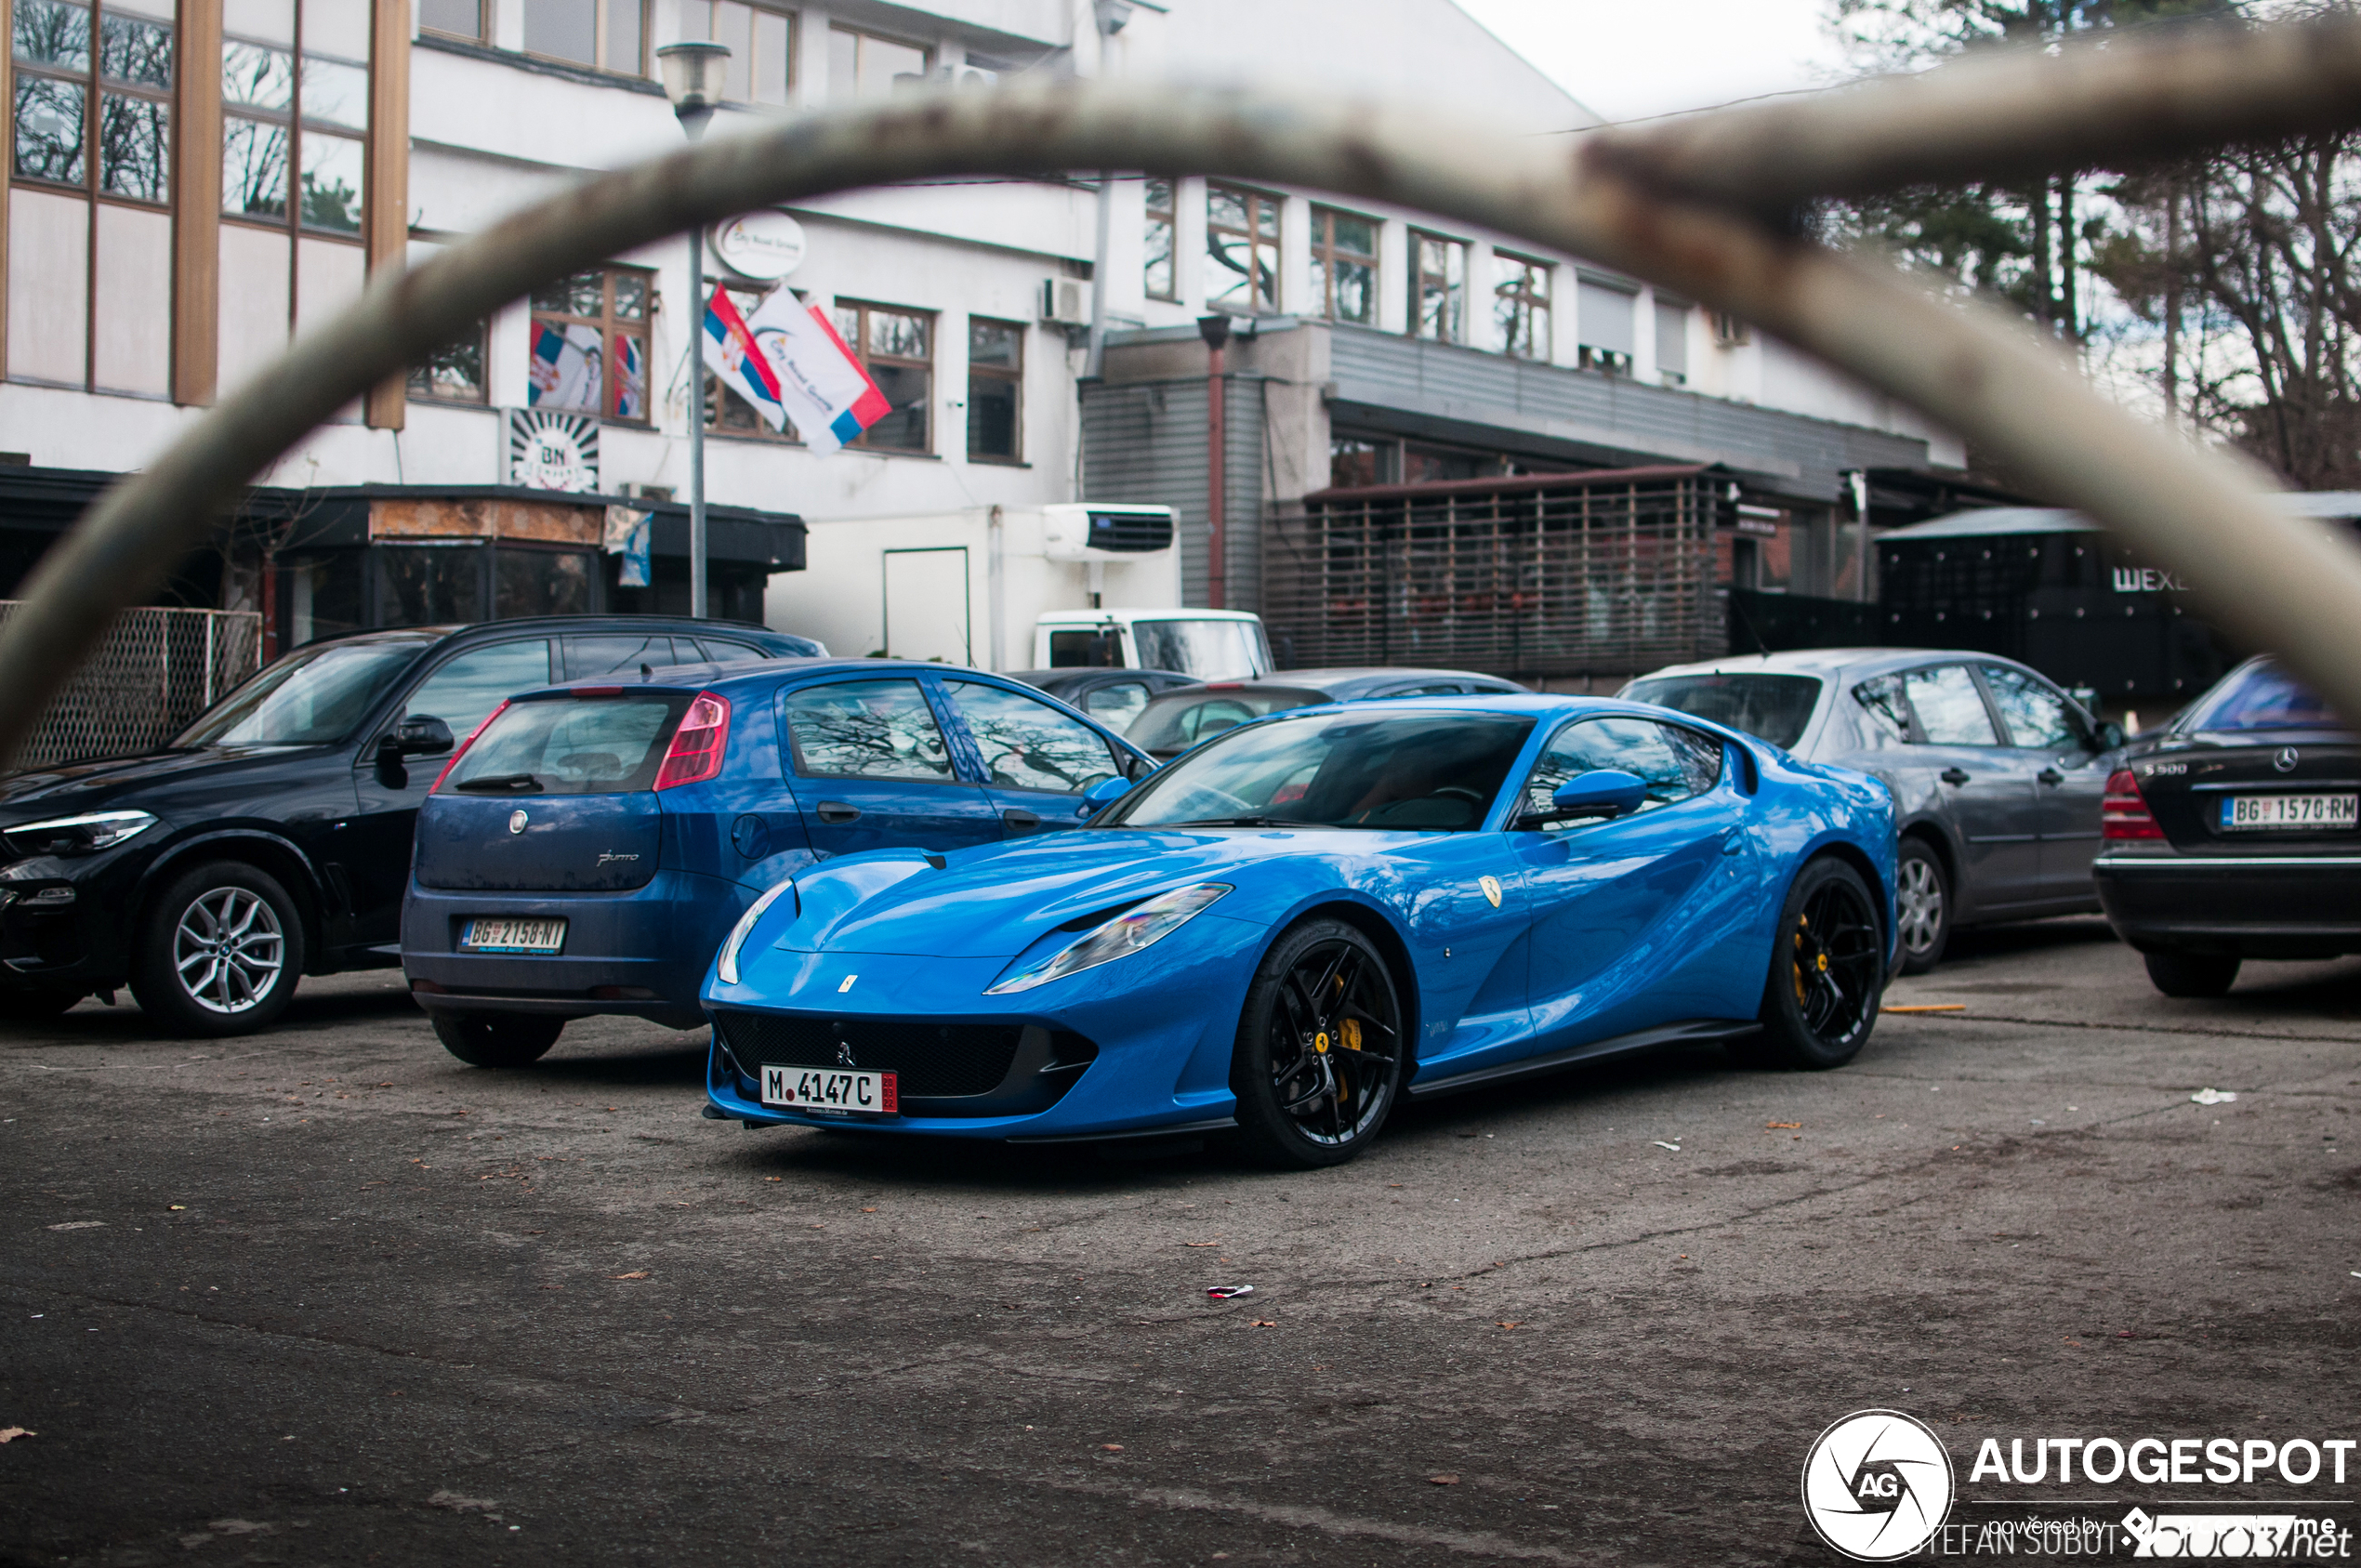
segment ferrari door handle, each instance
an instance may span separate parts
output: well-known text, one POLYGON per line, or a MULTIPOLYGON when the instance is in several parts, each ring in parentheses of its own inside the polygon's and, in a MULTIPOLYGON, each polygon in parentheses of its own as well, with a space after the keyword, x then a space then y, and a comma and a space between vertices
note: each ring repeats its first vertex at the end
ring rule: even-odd
POLYGON ((2038 782, 2045 785, 2056 786, 2064 783, 2065 774, 2054 768, 2046 768, 2037 775, 2038 782))
POLYGON ((857 808, 846 803, 835 801, 821 801, 816 808, 816 814, 822 823, 834 825, 848 824, 858 820, 862 813, 857 808))
POLYGON ((1030 831, 1039 827, 1042 820, 1038 814, 1024 809, 1012 808, 1002 810, 1003 822, 1010 828, 1022 832, 1030 831))
POLYGON ((1939 776, 1943 782, 1955 785, 1963 785, 1971 782, 1971 775, 1963 770, 1954 767, 1944 771, 1939 776))
POLYGON ((1725 831, 1721 842, 1721 853, 1725 855, 1736 855, 1742 853, 1745 848, 1745 836, 1742 829, 1733 828, 1725 831))

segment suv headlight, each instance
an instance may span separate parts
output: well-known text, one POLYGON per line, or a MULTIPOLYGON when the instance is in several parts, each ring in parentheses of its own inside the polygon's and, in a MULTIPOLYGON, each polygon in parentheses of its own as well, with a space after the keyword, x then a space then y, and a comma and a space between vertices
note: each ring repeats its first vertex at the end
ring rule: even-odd
POLYGON ((794 884, 790 878, 776 885, 759 896, 740 917, 721 946, 717 964, 718 976, 724 983, 734 984, 739 982, 738 960, 741 948, 762 916, 780 896, 792 892, 794 884))
POLYGON ((19 856, 70 854, 88 852, 110 848, 125 841, 154 825, 158 818, 143 810, 130 810, 97 812, 31 823, 0 831, 9 849, 19 856))
POLYGON ((1145 949, 1166 937, 1232 889, 1232 885, 1208 883, 1180 889, 1150 900, 1107 920, 1061 948, 1009 971, 985 991, 988 995, 1025 991, 1145 949))

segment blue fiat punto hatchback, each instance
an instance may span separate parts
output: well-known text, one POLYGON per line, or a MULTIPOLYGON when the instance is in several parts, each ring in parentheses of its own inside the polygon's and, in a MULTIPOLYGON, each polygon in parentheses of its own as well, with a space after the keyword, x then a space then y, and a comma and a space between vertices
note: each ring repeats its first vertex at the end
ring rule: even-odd
POLYGON ((524 1066, 548 1051, 569 1019, 598 1014, 636 1015, 685 1030, 703 1023, 698 989, 721 941, 754 900, 818 859, 878 848, 945 850, 1081 825, 1086 790, 1112 777, 1144 775, 1154 764, 1114 732, 1028 686, 981 671, 901 661, 814 659, 666 669, 632 684, 578 683, 525 693, 505 702, 462 746, 422 804, 402 922, 402 968, 441 1040, 459 1059, 479 1066, 524 1066))

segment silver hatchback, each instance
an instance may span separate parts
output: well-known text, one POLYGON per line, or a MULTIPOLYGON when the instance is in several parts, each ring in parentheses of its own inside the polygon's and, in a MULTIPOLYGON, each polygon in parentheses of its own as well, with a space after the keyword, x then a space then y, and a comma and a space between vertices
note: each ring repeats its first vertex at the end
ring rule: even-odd
POLYGON ((1894 796, 1898 843, 1897 889, 1904 972, 1921 973, 1935 967, 1954 927, 2098 911, 2091 865, 2100 842, 2101 804, 2121 731, 2098 721, 2057 687, 2026 666, 1991 654, 1925 650, 1828 649, 1739 657, 1661 669, 1631 682, 1618 694, 1729 724, 1787 749, 1802 759, 1853 769, 1882 780, 1894 796))

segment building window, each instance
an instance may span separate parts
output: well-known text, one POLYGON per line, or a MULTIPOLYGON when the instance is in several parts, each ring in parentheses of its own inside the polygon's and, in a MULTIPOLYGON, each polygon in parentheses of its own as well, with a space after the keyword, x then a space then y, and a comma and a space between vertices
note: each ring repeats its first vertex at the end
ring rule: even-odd
POLYGON ((522 0, 522 48, 527 53, 626 74, 645 75, 646 0, 522 0))
POLYGON ((1257 315, 1273 313, 1279 310, 1280 198, 1260 192, 1211 183, 1207 187, 1206 305, 1212 310, 1257 315))
POLYGON ((829 98, 837 101, 883 96, 900 86, 924 82, 930 71, 930 58, 928 49, 900 41, 837 26, 830 31, 829 98))
POLYGON ((417 0, 416 15, 420 30, 481 42, 483 36, 483 0, 417 0))
POLYGON ((1614 376, 1629 376, 1637 341, 1637 286, 1620 279, 1587 271, 1577 274, 1577 362, 1580 368, 1614 376))
MULTIPOLYGON (((769 441, 784 444, 801 444, 801 439, 791 420, 775 431, 761 414, 721 381, 720 377, 708 372, 704 378, 706 392, 705 413, 707 430, 750 439, 769 441)), ((723 291, 736 308, 742 321, 751 316, 769 296, 764 292, 726 286, 723 291)))
POLYGON ((1373 325, 1376 310, 1378 221, 1321 206, 1312 208, 1312 286, 1319 296, 1321 314, 1326 319, 1373 325))
POLYGON ((1332 437, 1329 484, 1332 488, 1353 488, 1391 482, 1398 443, 1392 440, 1339 434, 1332 437))
POLYGON ((1413 336, 1450 343, 1463 342, 1468 246, 1466 243, 1415 230, 1408 235, 1411 265, 1409 307, 1410 329, 1413 336))
POLYGON ((931 390, 931 314, 849 302, 840 302, 836 309, 838 333, 851 349, 892 409, 851 444, 870 449, 922 453, 930 451, 930 413, 931 390))
POLYGON ((1145 293, 1150 299, 1177 300, 1177 282, 1175 261, 1175 185, 1170 179, 1149 178, 1145 183, 1144 275, 1145 293))
POLYGON ((1688 369, 1688 333, 1691 307, 1658 294, 1654 302, 1655 335, 1655 359, 1658 376, 1664 385, 1677 387, 1686 385, 1688 369))
POLYGON ((682 39, 719 41, 732 50, 726 68, 724 99, 729 102, 763 106, 785 106, 793 78, 795 18, 785 10, 738 0, 682 0, 680 11, 682 39))
POLYGON ((463 336, 433 351, 423 363, 412 367, 407 377, 409 397, 423 401, 481 405, 487 402, 485 367, 488 323, 479 322, 463 336))
POLYGON ((1021 460, 1023 325, 970 317, 968 402, 968 450, 970 460, 1013 462, 1021 460))
POLYGON ((7 372, 13 376, 93 389, 163 393, 169 371, 173 98, 177 54, 173 0, 16 0, 11 29, 14 77, 10 172, 19 185, 10 202, 11 300, 7 372))
POLYGON ((533 292, 528 404, 538 409, 580 413, 642 424, 648 422, 648 324, 653 300, 653 273, 641 269, 604 268, 575 273, 533 292))
POLYGON ((1550 263, 1496 251, 1495 321, 1501 350, 1510 356, 1548 360, 1552 349, 1550 297, 1552 269, 1550 263))
POLYGON ((362 230, 369 86, 367 8, 336 7, 310 0, 297 12, 291 0, 274 7, 267 2, 240 7, 236 18, 250 34, 224 34, 224 213, 233 217, 356 237, 362 230))
POLYGON ((1712 312, 1709 318, 1715 342, 1718 347, 1726 348, 1744 346, 1750 341, 1750 328, 1742 318, 1724 312, 1712 312))

